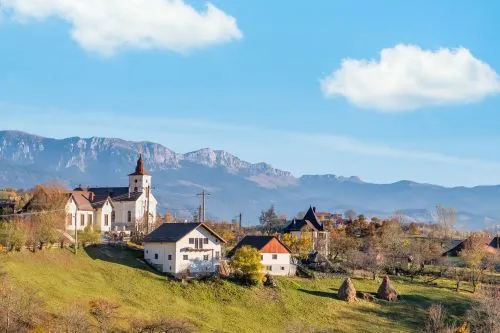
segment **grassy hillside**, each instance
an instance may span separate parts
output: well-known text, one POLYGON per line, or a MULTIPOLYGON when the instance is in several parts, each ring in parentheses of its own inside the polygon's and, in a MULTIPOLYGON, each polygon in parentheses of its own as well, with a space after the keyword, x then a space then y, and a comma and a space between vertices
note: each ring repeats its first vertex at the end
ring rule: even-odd
MULTIPOLYGON (((442 303, 452 315, 461 315, 467 310, 470 293, 455 293, 442 280, 439 287, 429 287, 397 280, 395 286, 402 296, 402 301, 392 304, 375 304, 364 301, 348 304, 334 298, 342 279, 307 280, 296 278, 279 279, 279 289, 241 287, 229 282, 196 282, 185 285, 167 280, 162 276, 151 271, 147 266, 136 260, 134 252, 125 250, 89 248, 76 256, 67 250, 51 250, 35 253, 15 253, 0 256, 0 265, 15 282, 32 289, 44 300, 47 312, 58 313, 78 302, 85 305, 94 297, 103 297, 120 304, 120 314, 122 326, 126 325, 129 318, 144 317, 154 318, 159 315, 188 320, 201 332, 211 332, 217 329, 221 332, 282 332, 295 326, 325 328, 331 328, 339 332, 419 332, 425 319, 425 310, 431 303, 442 303)), ((379 283, 369 280, 353 280, 358 291, 376 292, 379 283)))

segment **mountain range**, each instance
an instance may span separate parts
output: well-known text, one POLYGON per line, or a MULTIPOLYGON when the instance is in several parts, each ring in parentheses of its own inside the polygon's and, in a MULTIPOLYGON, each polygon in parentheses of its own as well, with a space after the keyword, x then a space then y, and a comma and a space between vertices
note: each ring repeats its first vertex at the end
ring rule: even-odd
POLYGON ((210 193, 206 206, 208 217, 230 220, 242 212, 244 224, 257 224, 260 211, 274 204, 279 212, 285 214, 290 218, 312 205, 322 211, 341 212, 348 209, 370 216, 390 216, 394 210, 401 210, 410 218, 423 221, 432 221, 434 208, 439 204, 454 208, 458 211, 459 226, 468 229, 480 229, 494 225, 500 217, 500 186, 456 187, 452 188, 403 180, 389 184, 378 184, 363 182, 359 177, 346 177, 331 175, 305 175, 298 178, 289 172, 277 169, 266 163, 249 163, 225 151, 206 149, 180 154, 160 144, 149 142, 133 142, 120 139, 96 137, 88 138, 73 137, 64 139, 47 138, 18 131, 0 131, 0 186, 7 187, 29 188, 39 183, 57 180, 63 182, 70 188, 80 185, 99 186, 124 186, 128 183, 127 176, 134 168, 138 156, 141 152, 147 168, 153 175, 153 191, 159 202, 160 214, 169 209, 181 217, 191 216, 200 203, 197 195, 203 188, 210 193))

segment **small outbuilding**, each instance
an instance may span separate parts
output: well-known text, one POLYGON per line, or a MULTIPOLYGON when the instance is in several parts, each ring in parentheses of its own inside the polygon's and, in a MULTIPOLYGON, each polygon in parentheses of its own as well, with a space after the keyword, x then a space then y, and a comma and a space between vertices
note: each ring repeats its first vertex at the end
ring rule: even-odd
POLYGON ((258 250, 261 256, 261 262, 264 267, 264 272, 271 275, 279 275, 283 276, 290 275, 295 275, 296 271, 296 267, 292 262, 291 250, 285 245, 275 236, 245 236, 228 254, 228 258, 232 258, 238 249, 244 246, 249 246, 258 250))

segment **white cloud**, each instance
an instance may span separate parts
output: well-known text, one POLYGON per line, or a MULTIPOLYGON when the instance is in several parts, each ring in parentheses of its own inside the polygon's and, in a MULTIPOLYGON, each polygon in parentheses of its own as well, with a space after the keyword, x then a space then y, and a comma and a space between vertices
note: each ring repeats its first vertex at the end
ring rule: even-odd
POLYGON ((384 112, 397 112, 431 106, 479 101, 488 95, 500 92, 500 79, 497 73, 487 64, 476 58, 466 48, 448 49, 444 48, 434 51, 421 49, 419 46, 399 44, 392 48, 386 48, 381 51, 379 60, 369 60, 343 59, 340 67, 329 76, 321 80, 321 88, 324 96, 329 97, 343 96, 353 104, 365 108, 371 108, 384 112))
POLYGON ((198 11, 182 0, 3 0, 2 4, 13 16, 16 21, 23 22, 31 20, 41 20, 51 17, 58 17, 72 24, 72 37, 86 50, 105 55, 111 55, 121 49, 161 49, 179 52, 185 52, 210 45, 241 39, 242 33, 237 26, 236 19, 208 2, 204 11, 198 11))

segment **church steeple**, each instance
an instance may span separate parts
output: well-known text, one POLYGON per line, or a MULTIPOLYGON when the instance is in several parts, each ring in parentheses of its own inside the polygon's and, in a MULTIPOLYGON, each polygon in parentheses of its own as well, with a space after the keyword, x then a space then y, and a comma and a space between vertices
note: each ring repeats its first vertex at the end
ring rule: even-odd
POLYGON ((141 153, 137 161, 135 172, 129 175, 129 176, 134 175, 149 175, 149 173, 145 170, 143 158, 142 160, 142 153, 141 153))
POLYGON ((145 170, 145 166, 142 157, 142 152, 137 161, 135 171, 134 173, 129 174, 129 193, 137 193, 148 192, 151 186, 151 175, 145 170))

